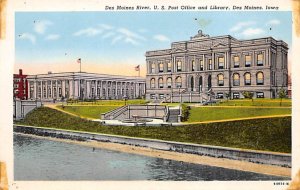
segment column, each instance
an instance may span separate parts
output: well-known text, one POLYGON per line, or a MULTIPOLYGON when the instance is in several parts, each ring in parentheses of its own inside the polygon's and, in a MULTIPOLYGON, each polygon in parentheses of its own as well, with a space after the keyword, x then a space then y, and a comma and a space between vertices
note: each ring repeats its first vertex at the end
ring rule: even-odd
POLYGON ((33 96, 34 94, 34 99, 37 99, 37 82, 35 78, 34 83, 34 89, 33 96))
POLYGON ((100 98, 102 98, 103 94, 103 81, 101 79, 100 84, 100 98))
POLYGON ((53 100, 53 81, 51 79, 51 91, 50 89, 51 93, 51 97, 53 100))
POLYGON ((48 81, 45 81, 46 95, 46 99, 48 99, 48 81))
POLYGON ((98 98, 98 80, 96 80, 95 83, 95 89, 94 94, 95 92, 95 97, 98 98))
POLYGON ((62 95, 65 99, 66 96, 66 92, 65 94, 66 88, 66 80, 62 80, 61 85, 62 91, 62 95))
POLYGON ((117 90, 118 89, 117 86, 117 80, 115 83, 115 99, 118 99, 117 90))
POLYGON ((105 99, 108 99, 108 81, 105 81, 105 99))
POLYGON ((86 81, 86 98, 88 98, 88 100, 91 96, 91 88, 90 90, 91 86, 91 81, 86 81))
POLYGON ((211 57, 212 61, 212 70, 215 70, 216 66, 215 68, 215 54, 216 53, 212 52, 212 59, 211 57))

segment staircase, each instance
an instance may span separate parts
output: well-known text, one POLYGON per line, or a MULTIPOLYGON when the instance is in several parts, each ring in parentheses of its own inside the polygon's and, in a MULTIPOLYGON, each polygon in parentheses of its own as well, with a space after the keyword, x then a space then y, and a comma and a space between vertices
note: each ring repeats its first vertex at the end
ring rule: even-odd
POLYGON ((179 117, 180 113, 180 108, 178 107, 174 107, 176 108, 169 108, 169 113, 168 122, 173 123, 181 122, 180 121, 179 117))

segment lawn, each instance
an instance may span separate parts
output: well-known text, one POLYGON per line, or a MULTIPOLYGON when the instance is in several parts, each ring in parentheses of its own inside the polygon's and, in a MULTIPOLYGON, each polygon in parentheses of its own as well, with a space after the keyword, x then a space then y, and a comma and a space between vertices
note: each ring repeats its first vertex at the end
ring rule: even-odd
POLYGON ((188 120, 188 122, 199 122, 204 121, 221 120, 225 119, 242 118, 252 117, 259 116, 280 115, 291 114, 291 108, 252 108, 244 107, 246 108, 240 107, 211 107, 207 106, 209 107, 191 107, 190 114, 188 120))
POLYGON ((281 106, 280 105, 280 99, 253 99, 253 101, 252 101, 248 99, 242 99, 238 100, 227 100, 229 101, 223 100, 223 101, 216 104, 218 106, 256 106, 265 107, 291 107, 292 105, 292 103, 290 99, 283 99, 281 105, 281 106))
MULTIPOLYGON (((100 119, 101 112, 102 113, 104 113, 112 110, 119 107, 120 106, 79 106, 73 105, 75 106, 64 106, 64 108, 63 110, 74 114, 81 117, 92 118, 96 119, 100 119)), ((62 106, 58 106, 58 108, 62 109, 62 106)))
POLYGON ((291 153, 291 117, 271 118, 247 120, 213 123, 187 125, 181 126, 167 126, 161 127, 141 126, 137 127, 131 126, 103 126, 98 122, 90 121, 77 117, 46 107, 40 107, 29 113, 24 120, 17 123, 21 124, 42 127, 56 128, 81 131, 95 132, 99 133, 121 135, 126 136, 147 138, 201 144, 206 144, 220 146, 272 151, 291 153))
MULTIPOLYGON (((67 105, 106 105, 121 106, 125 105, 125 101, 123 100, 98 100, 94 101, 68 101, 67 105)), ((146 100, 142 99, 133 99, 131 100, 126 100, 126 104, 146 104, 147 102, 146 100)))

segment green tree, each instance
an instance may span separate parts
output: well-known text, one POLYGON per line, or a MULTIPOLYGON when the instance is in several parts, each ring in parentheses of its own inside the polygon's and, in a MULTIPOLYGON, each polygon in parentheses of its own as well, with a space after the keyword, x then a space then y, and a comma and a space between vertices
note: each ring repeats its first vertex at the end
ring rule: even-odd
POLYGON ((286 91, 282 88, 278 91, 278 96, 280 99, 280 106, 282 106, 282 99, 287 97, 286 91))
POLYGON ((230 98, 230 94, 229 93, 225 93, 225 96, 228 103, 228 99, 230 98))
POLYGON ((244 97, 252 100, 252 104, 253 103, 253 99, 254 93, 249 91, 245 91, 242 93, 244 97))

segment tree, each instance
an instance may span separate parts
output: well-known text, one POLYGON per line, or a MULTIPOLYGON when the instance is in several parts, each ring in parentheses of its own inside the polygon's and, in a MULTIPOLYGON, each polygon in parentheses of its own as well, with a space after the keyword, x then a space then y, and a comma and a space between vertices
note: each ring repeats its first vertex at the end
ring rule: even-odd
POLYGON ((225 96, 228 103, 228 99, 230 98, 230 94, 229 93, 225 93, 225 96))
POLYGON ((252 100, 253 103, 253 99, 254 93, 253 92, 245 91, 242 93, 244 97, 252 100))
POLYGON ((278 96, 280 99, 280 106, 282 106, 282 99, 287 97, 286 91, 282 88, 278 91, 278 96))

